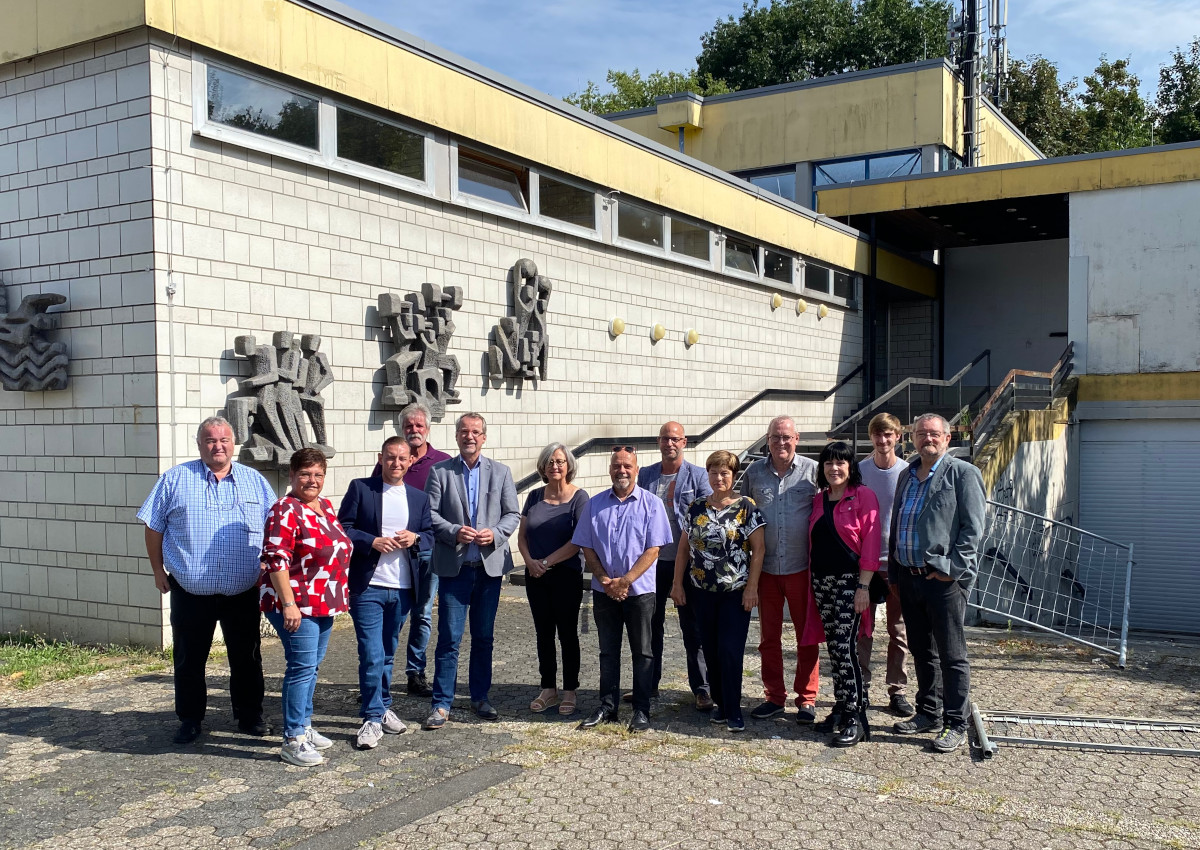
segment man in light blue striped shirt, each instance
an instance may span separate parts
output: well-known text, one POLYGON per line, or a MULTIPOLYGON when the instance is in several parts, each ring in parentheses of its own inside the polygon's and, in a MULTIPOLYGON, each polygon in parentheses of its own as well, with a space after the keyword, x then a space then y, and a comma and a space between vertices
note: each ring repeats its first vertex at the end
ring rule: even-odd
POLYGON ((206 710, 205 668, 216 626, 220 622, 228 654, 232 711, 241 732, 261 736, 269 731, 262 717, 264 686, 260 649, 258 577, 265 518, 276 497, 260 473, 233 461, 234 439, 231 425, 222 417, 210 417, 202 422, 196 435, 200 458, 173 467, 161 475, 136 516, 146 525, 145 543, 157 587, 162 594, 170 593, 175 685, 175 709, 181 725, 173 740, 183 745, 197 739, 206 710))

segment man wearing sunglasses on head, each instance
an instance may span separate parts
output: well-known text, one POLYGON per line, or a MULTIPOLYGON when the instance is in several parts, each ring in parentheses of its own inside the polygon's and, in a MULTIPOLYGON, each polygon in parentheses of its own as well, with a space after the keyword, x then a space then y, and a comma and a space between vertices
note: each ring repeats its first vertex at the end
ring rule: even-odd
POLYGON ((571 541, 582 548, 586 564, 592 573, 593 605, 600 651, 600 705, 580 726, 587 729, 604 722, 617 722, 620 693, 620 657, 623 628, 628 635, 633 665, 633 713, 629 728, 632 733, 648 730, 654 667, 651 634, 651 623, 656 601, 656 564, 660 548, 673 542, 670 523, 661 499, 637 485, 638 467, 636 448, 626 445, 612 447, 609 470, 612 488, 590 499, 571 541))

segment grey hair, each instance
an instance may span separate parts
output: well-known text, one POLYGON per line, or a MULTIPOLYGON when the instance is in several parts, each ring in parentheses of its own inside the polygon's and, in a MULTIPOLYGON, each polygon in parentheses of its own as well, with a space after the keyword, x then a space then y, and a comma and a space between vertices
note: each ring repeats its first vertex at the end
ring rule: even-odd
POLYGON ((780 415, 769 420, 767 432, 769 433, 772 427, 781 422, 787 422, 791 424, 793 433, 796 431, 796 427, 794 419, 790 416, 784 415, 780 415))
POLYGON ((575 476, 577 469, 577 460, 569 448, 560 442, 552 442, 542 449, 537 458, 536 469, 543 482, 548 482, 546 471, 554 453, 558 451, 563 452, 567 462, 566 482, 570 483, 575 476))
POLYGON ((486 420, 483 415, 477 412, 469 411, 460 415, 455 421, 455 432, 457 433, 461 428, 462 422, 466 419, 475 419, 481 422, 481 431, 485 436, 487 433, 487 425, 486 420))
POLYGON ((417 413, 420 413, 423 417, 427 426, 431 424, 432 416, 430 408, 422 402, 413 402, 404 407, 398 414, 398 419, 401 424, 407 419, 417 413))
POLYGON ((919 424, 924 421, 934 419, 938 420, 941 424, 942 430, 948 434, 951 432, 951 427, 948 421, 942 415, 935 413, 925 413, 916 417, 913 422, 913 431, 915 432, 919 424))
POLYGON ((196 441, 199 443, 205 430, 214 426, 223 426, 229 428, 232 434, 233 430, 231 423, 225 418, 221 416, 210 416, 202 421, 199 426, 196 433, 196 441))

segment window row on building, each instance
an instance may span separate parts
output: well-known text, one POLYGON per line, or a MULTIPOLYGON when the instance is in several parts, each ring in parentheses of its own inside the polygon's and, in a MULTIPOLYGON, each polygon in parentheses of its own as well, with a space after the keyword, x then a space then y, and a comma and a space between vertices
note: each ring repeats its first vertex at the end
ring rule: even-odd
POLYGON ((195 96, 194 125, 197 133, 278 156, 309 162, 369 180, 512 219, 521 220, 759 284, 801 291, 857 306, 858 276, 774 246, 765 245, 631 198, 472 146, 468 141, 440 138, 433 131, 344 102, 207 60, 197 59, 194 66, 195 96))

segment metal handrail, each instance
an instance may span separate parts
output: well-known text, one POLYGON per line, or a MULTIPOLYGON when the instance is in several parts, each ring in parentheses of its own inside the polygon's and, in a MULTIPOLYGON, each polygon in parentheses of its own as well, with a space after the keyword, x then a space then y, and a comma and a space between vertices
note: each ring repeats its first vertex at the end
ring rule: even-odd
POLYGON ((971 424, 971 431, 973 438, 973 445, 977 446, 989 437, 996 422, 1002 420, 1018 404, 1018 397, 1015 391, 1019 378, 1026 377, 1043 379, 1048 382, 1047 399, 1053 399, 1066 380, 1073 373, 1073 352, 1074 344, 1070 341, 1052 369, 1045 372, 1021 370, 1011 370, 991 395, 971 424))
POLYGON ((910 421, 912 404, 912 387, 917 386, 940 387, 958 387, 958 402, 957 411, 953 417, 948 420, 952 427, 961 423, 966 411, 981 398, 991 393, 991 349, 986 349, 949 379, 907 378, 885 393, 856 412, 825 434, 833 439, 853 427, 853 448, 857 453, 859 440, 859 426, 862 421, 901 393, 906 393, 910 421), (962 379, 985 359, 987 361, 986 374, 986 387, 964 405, 962 395, 962 379))
MULTIPOLYGON (((758 403, 769 400, 806 400, 823 401, 829 398, 865 369, 865 364, 860 363, 857 367, 843 377, 829 390, 804 390, 771 388, 760 391, 697 435, 687 435, 688 443, 692 446, 700 445, 758 403)), ((577 458, 596 451, 598 447, 609 447, 615 445, 627 445, 636 447, 657 445, 658 435, 645 436, 607 436, 591 438, 571 449, 577 458)), ((535 471, 516 482, 516 489, 520 491, 539 481, 539 474, 535 471)))

